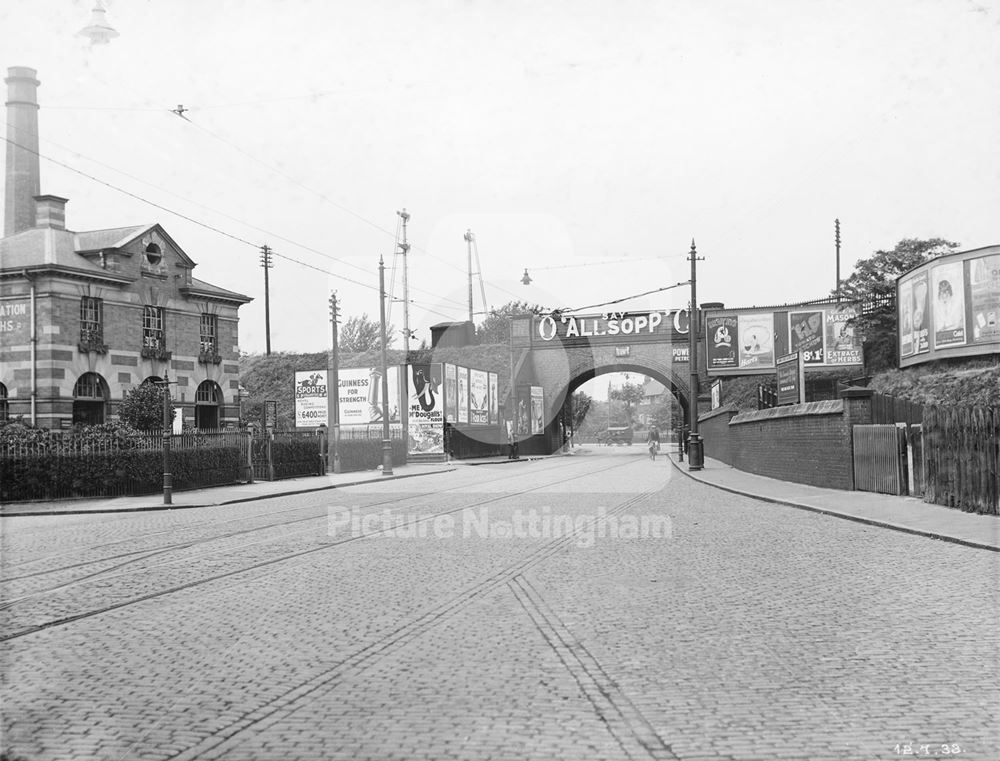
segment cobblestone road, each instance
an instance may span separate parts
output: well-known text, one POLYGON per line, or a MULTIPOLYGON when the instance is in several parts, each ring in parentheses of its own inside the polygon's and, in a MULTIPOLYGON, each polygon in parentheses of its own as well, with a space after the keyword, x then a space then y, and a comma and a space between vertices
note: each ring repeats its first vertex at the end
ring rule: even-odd
POLYGON ((3 519, 2 613, 3 749, 33 761, 56 759, 490 759, 875 760, 946 755, 985 761, 1000 759, 1000 570, 996 554, 734 496, 674 475, 666 462, 650 463, 636 447, 533 462, 460 468, 456 472, 223 507, 174 512, 3 519))

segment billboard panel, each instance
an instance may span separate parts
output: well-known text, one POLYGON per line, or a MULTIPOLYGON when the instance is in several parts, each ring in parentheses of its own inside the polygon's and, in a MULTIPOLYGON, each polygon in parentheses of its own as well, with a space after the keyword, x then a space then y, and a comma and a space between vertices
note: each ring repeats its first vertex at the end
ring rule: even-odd
POLYGON ((447 422, 453 424, 457 421, 457 369, 455 365, 446 363, 443 365, 444 371, 445 397, 445 414, 447 422))
POLYGON ((992 343, 1000 340, 1000 255, 993 255, 969 259, 969 301, 971 309, 971 339, 974 344, 992 343))
POLYGON ((476 425, 487 425, 489 421, 489 386, 488 375, 486 371, 472 369, 470 373, 469 382, 469 423, 476 425))
MULTIPOLYGON (((338 370, 339 398, 339 421, 341 425, 364 425, 382 422, 383 413, 382 396, 382 377, 381 368, 374 367, 364 368, 343 368, 338 370)), ((400 423, 399 368, 395 366, 387 367, 389 422, 400 423)))
POLYGON ((737 360, 736 347, 738 331, 738 317, 733 314, 720 314, 706 317, 707 340, 706 345, 708 367, 712 369, 737 367, 737 360))
POLYGON ((464 367, 457 367, 458 422, 466 425, 469 421, 469 369, 464 367))
POLYGON ((789 312, 788 317, 789 353, 800 353, 804 365, 822 365, 825 360, 825 335, 824 314, 822 310, 789 312))
POLYGON ((295 376, 295 427, 300 428, 314 428, 327 423, 328 413, 328 400, 327 369, 310 371, 296 371, 295 376))
POLYGON ((963 261, 953 261, 931 268, 931 278, 933 299, 932 316, 934 348, 966 344, 964 268, 963 261))
POLYGON ((928 294, 929 286, 928 272, 924 271, 913 277, 912 284, 913 291, 912 312, 912 332, 913 352, 919 354, 929 352, 929 298, 928 294))
POLYGON ((774 318, 772 312, 740 314, 738 318, 739 348, 739 369, 761 369, 766 368, 770 369, 774 367, 774 318))
POLYGON ((443 453, 444 423, 442 392, 442 365, 439 363, 423 364, 408 365, 408 450, 409 454, 428 453, 443 453))
POLYGON ((544 392, 542 387, 538 386, 530 386, 530 429, 532 434, 539 434, 543 432, 544 428, 544 392))
POLYGON ((913 284, 911 279, 899 284, 897 300, 898 306, 898 325, 900 354, 902 358, 914 354, 913 331, 913 284))
POLYGON ((495 425, 499 423, 499 404, 498 381, 498 373, 489 373, 488 379, 489 389, 489 425, 495 425))
POLYGON ((862 365, 863 361, 862 343, 858 338, 851 322, 857 316, 858 312, 855 306, 850 304, 842 304, 825 310, 825 324, 826 344, 825 365, 831 366, 862 365))

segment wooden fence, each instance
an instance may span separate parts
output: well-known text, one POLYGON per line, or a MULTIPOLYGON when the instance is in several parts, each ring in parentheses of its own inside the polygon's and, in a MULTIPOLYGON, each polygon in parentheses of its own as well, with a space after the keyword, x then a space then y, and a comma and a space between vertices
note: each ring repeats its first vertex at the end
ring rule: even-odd
POLYGON ((925 407, 923 417, 923 451, 926 481, 924 495, 925 501, 960 509, 967 512, 995 515, 1000 514, 1000 408, 925 407))

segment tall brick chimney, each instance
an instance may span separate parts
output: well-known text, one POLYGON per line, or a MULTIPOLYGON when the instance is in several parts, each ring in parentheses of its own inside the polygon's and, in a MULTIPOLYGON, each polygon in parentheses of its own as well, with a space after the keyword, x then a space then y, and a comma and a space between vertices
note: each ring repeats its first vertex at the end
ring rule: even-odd
POLYGON ((10 67, 4 81, 8 84, 7 113, 7 133, 9 140, 6 151, 5 201, 4 216, 4 236, 9 236, 34 227, 36 222, 36 207, 35 196, 40 195, 40 176, 38 150, 39 146, 37 89, 40 84, 36 77, 37 71, 26 67, 10 67))
POLYGON ((69 199, 51 195, 40 195, 33 198, 36 203, 36 227, 65 230, 65 206, 69 199))

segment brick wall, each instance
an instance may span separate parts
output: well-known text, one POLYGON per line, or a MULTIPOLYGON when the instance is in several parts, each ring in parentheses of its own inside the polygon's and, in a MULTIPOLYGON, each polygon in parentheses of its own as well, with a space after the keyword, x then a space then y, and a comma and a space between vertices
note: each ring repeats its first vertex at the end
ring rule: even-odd
POLYGON ((718 460, 731 465, 733 463, 732 442, 729 425, 731 420, 738 412, 736 408, 731 405, 725 405, 719 408, 699 417, 699 432, 703 439, 705 456, 718 460))

